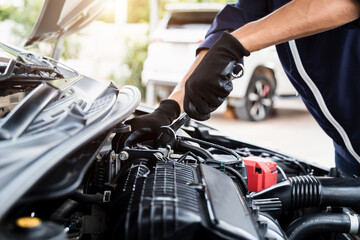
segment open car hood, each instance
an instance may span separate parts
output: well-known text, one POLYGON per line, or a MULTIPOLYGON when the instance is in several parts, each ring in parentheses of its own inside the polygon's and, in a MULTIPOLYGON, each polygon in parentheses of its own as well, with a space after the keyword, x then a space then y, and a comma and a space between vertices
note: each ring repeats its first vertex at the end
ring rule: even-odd
POLYGON ((0 218, 37 182, 57 166, 61 165, 62 171, 55 170, 55 174, 60 173, 56 179, 51 176, 52 180, 45 179, 46 184, 42 183, 40 187, 36 187, 36 191, 59 194, 63 194, 70 190, 78 184, 78 176, 82 176, 90 165, 88 159, 73 161, 71 155, 80 149, 82 157, 87 155, 94 158, 108 135, 135 110, 140 101, 140 93, 137 88, 130 86, 125 86, 119 89, 112 83, 108 84, 82 75, 70 68, 52 59, 4 45, 0 42, 0 170, 0 218), (53 180, 57 190, 47 188, 53 180), (68 170, 63 167, 70 162, 68 170))
POLYGON ((46 0, 36 24, 30 36, 25 44, 27 46, 43 41, 47 41, 56 40, 60 38, 71 34, 82 29, 94 20, 104 8, 107 2, 103 0, 46 0))

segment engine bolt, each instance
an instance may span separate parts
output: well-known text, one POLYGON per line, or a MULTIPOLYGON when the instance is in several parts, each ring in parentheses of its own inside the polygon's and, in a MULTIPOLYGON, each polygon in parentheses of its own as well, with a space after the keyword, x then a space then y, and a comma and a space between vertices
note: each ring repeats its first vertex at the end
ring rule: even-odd
POLYGON ((119 156, 119 159, 123 161, 128 159, 129 157, 129 156, 128 152, 124 151, 122 151, 120 152, 118 158, 119 156))

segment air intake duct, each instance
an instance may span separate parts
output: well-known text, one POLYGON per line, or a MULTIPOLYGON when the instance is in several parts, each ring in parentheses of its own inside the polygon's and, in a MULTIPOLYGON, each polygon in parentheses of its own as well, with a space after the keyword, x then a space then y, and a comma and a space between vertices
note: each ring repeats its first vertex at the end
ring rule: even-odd
POLYGON ((251 195, 254 205, 258 205, 261 211, 279 211, 279 200, 281 203, 281 210, 286 210, 304 208, 310 207, 329 206, 349 207, 355 209, 359 206, 360 196, 360 179, 352 178, 335 178, 325 177, 303 176, 291 177, 286 181, 279 183, 260 192, 251 195), (277 207, 272 207, 270 206, 273 202, 277 204, 277 207))

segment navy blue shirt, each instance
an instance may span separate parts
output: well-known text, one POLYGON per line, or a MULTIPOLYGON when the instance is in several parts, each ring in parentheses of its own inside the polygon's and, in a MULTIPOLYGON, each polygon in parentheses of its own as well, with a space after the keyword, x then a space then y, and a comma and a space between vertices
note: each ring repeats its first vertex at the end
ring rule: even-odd
MULTIPOLYGON (((276 46, 279 57, 285 71, 290 80, 299 93, 309 111, 324 130, 334 141, 336 153, 351 164, 357 166, 354 173, 360 173, 360 47, 360 20, 353 22, 332 30, 311 36, 290 41, 276 46)), ((239 0, 234 4, 229 4, 218 14, 208 32, 205 40, 200 46, 198 50, 205 48, 210 48, 224 30, 232 31, 237 29, 249 22, 260 19, 288 2, 287 0, 239 0)))

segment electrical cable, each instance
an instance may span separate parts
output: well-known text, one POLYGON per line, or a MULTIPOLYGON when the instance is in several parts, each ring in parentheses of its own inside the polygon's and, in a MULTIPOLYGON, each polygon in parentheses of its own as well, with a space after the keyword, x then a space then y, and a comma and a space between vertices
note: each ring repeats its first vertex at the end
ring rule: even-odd
POLYGON ((175 147, 180 151, 191 151, 195 153, 204 159, 214 159, 214 158, 210 152, 205 149, 201 148, 188 144, 184 141, 183 140, 179 140, 179 137, 177 142, 176 140, 176 142, 175 147))
POLYGON ((247 184, 243 178, 240 174, 239 172, 232 168, 228 166, 225 166, 225 170, 227 170, 233 174, 235 175, 235 176, 239 181, 242 189, 245 195, 249 194, 249 190, 247 184))
POLYGON ((280 173, 285 181, 286 180, 288 179, 288 178, 286 174, 282 168, 278 165, 277 164, 277 168, 280 173))
POLYGON ((231 149, 224 147, 220 145, 208 142, 201 140, 198 139, 181 136, 178 136, 178 140, 181 140, 193 142, 203 145, 211 147, 216 148, 223 151, 228 153, 234 156, 237 160, 242 162, 242 157, 235 151, 231 149))
POLYGON ((186 157, 190 155, 191 156, 198 162, 196 163, 200 163, 201 162, 198 156, 193 153, 194 152, 189 151, 187 152, 176 161, 179 163, 183 162, 186 158, 186 157))

